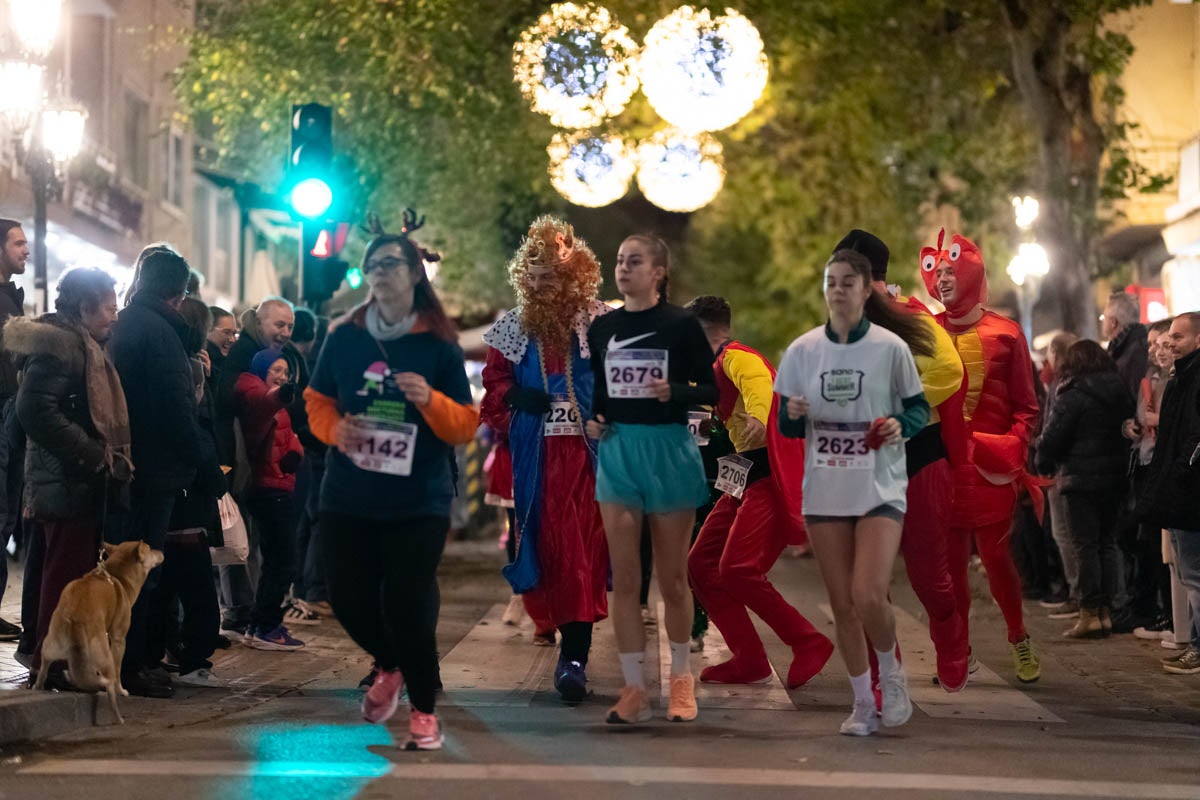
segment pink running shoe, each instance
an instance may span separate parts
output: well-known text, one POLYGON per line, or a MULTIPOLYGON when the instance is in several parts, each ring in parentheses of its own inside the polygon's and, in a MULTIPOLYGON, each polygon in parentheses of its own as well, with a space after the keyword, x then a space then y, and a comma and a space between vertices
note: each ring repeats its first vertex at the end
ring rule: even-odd
POLYGON ((403 687, 404 679, 400 669, 393 670, 379 670, 376 679, 365 695, 362 702, 362 713, 365 720, 372 723, 382 723, 388 720, 397 710, 400 693, 403 687))
POLYGON ((410 712, 410 728, 409 737, 404 746, 405 751, 432 750, 439 750, 443 748, 444 738, 438 718, 435 713, 426 714, 411 707, 410 712))

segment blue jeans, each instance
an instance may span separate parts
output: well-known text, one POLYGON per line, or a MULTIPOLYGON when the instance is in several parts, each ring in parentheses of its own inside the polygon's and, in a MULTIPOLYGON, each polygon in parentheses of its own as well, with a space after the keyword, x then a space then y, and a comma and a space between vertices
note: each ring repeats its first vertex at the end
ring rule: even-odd
POLYGON ((1191 613, 1192 627, 1190 634, 1190 642, 1192 647, 1200 647, 1200 531, 1186 531, 1175 529, 1169 529, 1175 554, 1177 571, 1187 597, 1187 603, 1191 613))

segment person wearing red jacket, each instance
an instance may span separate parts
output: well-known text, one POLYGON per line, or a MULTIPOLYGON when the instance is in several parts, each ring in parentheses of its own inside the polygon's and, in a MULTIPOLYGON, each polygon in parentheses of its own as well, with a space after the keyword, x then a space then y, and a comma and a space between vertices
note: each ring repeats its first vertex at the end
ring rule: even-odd
POLYGON ((596 443, 585 437, 582 421, 591 418, 594 384, 586 333, 592 320, 611 310, 596 298, 601 280, 600 267, 595 255, 566 222, 545 215, 535 220, 507 270, 519 304, 485 333, 484 340, 490 347, 482 378, 486 394, 481 405, 481 417, 511 449, 513 494, 515 507, 517 548, 514 561, 503 570, 514 592, 521 595, 544 643, 553 644, 555 626, 563 640, 553 683, 565 702, 576 703, 587 697, 586 671, 594 623, 607 618, 608 548, 595 492, 596 443))
POLYGON ((254 356, 250 370, 237 377, 234 396, 253 473, 253 485, 247 504, 258 530, 262 564, 251 621, 244 642, 257 649, 281 651, 298 649, 305 643, 290 636, 283 624, 282 602, 292 579, 294 564, 293 553, 295 473, 303 458, 303 448, 292 428, 286 406, 294 399, 295 385, 289 382, 288 362, 280 350, 263 349, 254 356))
POLYGON ((787 689, 799 688, 820 672, 833 653, 834 644, 783 598, 766 576, 786 546, 804 531, 800 494, 803 471, 803 440, 783 438, 777 423, 779 400, 773 392, 775 369, 764 356, 731 338, 731 309, 723 297, 705 296, 694 299, 687 307, 699 320, 716 356, 713 369, 719 394, 715 415, 726 425, 737 454, 719 460, 717 489, 724 492, 706 519, 688 556, 688 571, 694 593, 720 631, 733 655, 730 660, 704 668, 699 677, 703 683, 746 684, 768 681, 772 675, 771 663, 746 609, 754 611, 794 652, 786 680, 787 689))
POLYGON ((1035 375, 1029 348, 1019 324, 982 307, 987 298, 986 274, 981 251, 973 241, 956 233, 946 248, 944 228, 935 247, 924 247, 921 252, 921 274, 929 293, 946 307, 936 318, 951 336, 966 369, 967 381, 964 411, 968 435, 966 461, 954 464, 955 490, 950 548, 950 563, 962 619, 967 621, 971 595, 967 574, 972 538, 983 562, 992 593, 1004 616, 1018 680, 1028 684, 1040 678, 1040 662, 1024 626, 1020 580, 1009 547, 1009 535, 1018 494, 1023 486, 1033 495, 1035 509, 1042 508, 1041 489, 1026 469, 1029 441, 1036 427, 1039 409, 1034 387, 1035 375))

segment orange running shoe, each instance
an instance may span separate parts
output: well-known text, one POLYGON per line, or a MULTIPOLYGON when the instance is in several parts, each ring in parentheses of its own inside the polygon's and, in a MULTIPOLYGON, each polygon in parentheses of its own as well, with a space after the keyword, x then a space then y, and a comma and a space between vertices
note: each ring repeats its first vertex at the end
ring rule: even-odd
POLYGON ((691 721, 696 719, 699 714, 694 692, 694 679, 690 673, 682 676, 672 676, 670 680, 670 688, 667 715, 667 719, 674 722, 691 721))
POLYGON ((621 690, 621 694, 616 704, 610 708, 606 721, 610 724, 632 724, 649 721, 652 716, 651 706, 645 689, 627 686, 621 690))

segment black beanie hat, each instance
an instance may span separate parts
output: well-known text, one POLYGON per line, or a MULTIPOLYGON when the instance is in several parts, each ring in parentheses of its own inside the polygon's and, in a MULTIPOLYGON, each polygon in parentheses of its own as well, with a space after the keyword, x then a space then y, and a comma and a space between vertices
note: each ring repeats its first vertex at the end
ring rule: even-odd
POLYGON ((871 264, 872 280, 886 280, 890 252, 887 246, 881 239, 870 233, 860 229, 853 229, 834 247, 834 252, 844 249, 849 249, 860 253, 867 257, 871 264))

